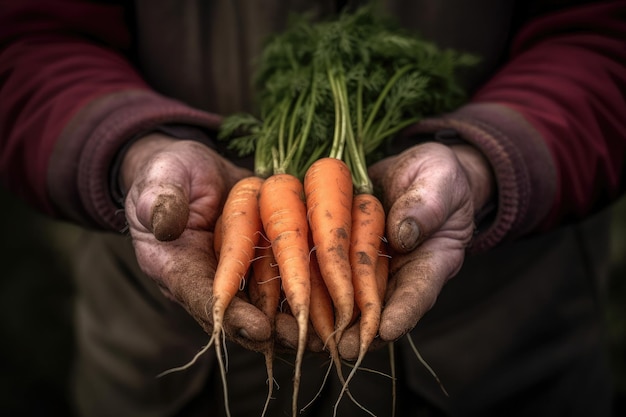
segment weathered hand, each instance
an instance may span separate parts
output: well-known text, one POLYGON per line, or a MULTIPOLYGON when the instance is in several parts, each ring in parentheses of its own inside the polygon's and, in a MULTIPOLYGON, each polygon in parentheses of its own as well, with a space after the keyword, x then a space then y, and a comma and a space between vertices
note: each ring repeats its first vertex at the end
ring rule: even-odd
MULTIPOLYGON (((142 270, 156 282, 167 297, 181 304, 198 323, 210 334, 212 329, 211 316, 212 284, 217 262, 213 250, 213 230, 227 194, 237 180, 252 173, 228 162, 211 149, 198 142, 176 140, 160 134, 151 134, 134 143, 126 154, 121 169, 121 183, 128 191, 125 203, 126 215, 137 259, 142 270)), ((225 329, 228 336, 249 348, 253 348, 270 338, 270 323, 263 313, 242 299, 235 298, 225 317, 225 329)))
MULTIPOLYGON (((396 340, 412 329, 426 312, 433 306, 444 284, 459 271, 463 263, 466 249, 473 236, 475 213, 491 198, 494 188, 492 174, 486 161, 476 149, 467 145, 450 147, 435 143, 425 143, 411 148, 398 155, 382 160, 370 168, 370 176, 382 193, 387 212, 387 236, 391 249, 390 278, 386 301, 380 324, 378 344, 396 340)), ((345 333, 340 345, 342 357, 355 358, 358 351, 358 323, 345 333)))

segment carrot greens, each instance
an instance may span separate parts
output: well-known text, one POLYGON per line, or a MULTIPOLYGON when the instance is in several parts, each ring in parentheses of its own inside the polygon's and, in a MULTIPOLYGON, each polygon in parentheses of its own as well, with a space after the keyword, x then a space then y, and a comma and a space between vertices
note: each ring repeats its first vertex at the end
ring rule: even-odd
POLYGON ((287 172, 301 179, 314 161, 325 155, 345 160, 352 172, 356 192, 372 192, 372 186, 367 175, 366 165, 382 155, 383 145, 403 129, 428 115, 451 110, 466 98, 456 78, 457 71, 476 62, 475 56, 451 50, 442 50, 432 43, 404 30, 370 4, 352 12, 345 12, 332 20, 315 22, 303 16, 293 16, 286 30, 269 39, 260 58, 255 80, 255 93, 258 103, 258 116, 242 113, 231 115, 225 119, 219 136, 230 140, 229 146, 241 155, 255 154, 255 173, 264 178, 275 172, 287 172))

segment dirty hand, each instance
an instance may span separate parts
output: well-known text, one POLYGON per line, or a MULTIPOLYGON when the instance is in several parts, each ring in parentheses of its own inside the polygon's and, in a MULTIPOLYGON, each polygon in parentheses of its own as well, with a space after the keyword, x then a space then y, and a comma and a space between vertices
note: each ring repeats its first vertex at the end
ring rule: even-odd
MULTIPOLYGON (((376 186, 381 190, 387 214, 387 236, 391 250, 390 277, 386 301, 382 314, 377 345, 396 340, 412 329, 426 312, 433 306, 444 284, 459 271, 463 263, 466 249, 473 236, 475 215, 493 196, 495 187, 492 173, 486 160, 476 149, 469 145, 447 146, 437 143, 425 143, 413 147, 395 156, 384 159, 371 167, 369 173, 376 186)), ((340 343, 340 351, 343 357, 348 359, 355 358, 358 352, 358 323, 346 332, 340 343)))
MULTIPOLYGON (((153 279, 167 297, 181 304, 198 323, 210 334, 212 329, 211 316, 212 284, 217 262, 213 249, 214 227, 228 193, 236 181, 252 173, 230 163, 208 147, 198 142, 173 139, 162 134, 148 134, 130 146, 123 160, 120 173, 120 183, 127 193, 125 201, 126 216, 138 263, 142 270, 153 279)), ((225 319, 225 330, 229 337, 252 349, 270 338, 270 323, 262 312, 242 299, 236 297, 227 312, 225 319)))

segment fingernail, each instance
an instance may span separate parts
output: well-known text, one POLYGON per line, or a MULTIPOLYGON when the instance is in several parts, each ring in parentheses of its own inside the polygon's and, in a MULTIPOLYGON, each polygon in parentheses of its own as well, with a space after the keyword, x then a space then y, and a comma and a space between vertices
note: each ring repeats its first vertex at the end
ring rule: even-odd
POLYGON ((188 204, 182 200, 180 196, 176 194, 160 194, 156 199, 153 208, 151 224, 153 232, 158 241, 169 241, 177 239, 181 235, 185 228, 188 220, 189 212, 188 204))
POLYGON ((404 250, 409 251, 413 250, 417 246, 420 235, 419 227, 413 218, 407 218, 401 222, 398 228, 398 239, 399 243, 404 250))
POLYGON ((246 339, 250 339, 250 336, 247 330, 243 328, 241 328, 238 332, 239 336, 240 336, 246 339))

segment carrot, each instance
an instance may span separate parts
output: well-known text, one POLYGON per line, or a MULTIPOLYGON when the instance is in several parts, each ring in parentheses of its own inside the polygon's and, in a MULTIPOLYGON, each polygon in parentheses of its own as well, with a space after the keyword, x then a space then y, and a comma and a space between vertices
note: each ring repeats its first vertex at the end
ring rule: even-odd
POLYGON ((307 340, 311 286, 310 281, 308 233, 309 228, 306 215, 306 209, 303 199, 303 188, 300 180, 289 174, 280 173, 273 175, 266 179, 261 188, 259 199, 260 214, 265 232, 271 243, 273 252, 280 272, 283 288, 291 310, 298 324, 298 344, 296 351, 292 404, 292 412, 294 417, 298 415, 297 406, 297 400, 301 377, 301 367, 307 340))
POLYGON ((214 234, 213 247, 215 255, 217 260, 219 260, 221 251, 222 239, 223 239, 222 230, 222 216, 220 215, 216 221, 214 229, 214 234))
POLYGON ((328 350, 332 361, 335 365, 338 375, 343 382, 340 357, 338 350, 337 342, 334 337, 335 333, 335 321, 332 301, 330 295, 321 275, 320 267, 314 250, 311 255, 311 298, 310 313, 311 323, 314 329, 328 350))
POLYGON ((350 170, 344 162, 336 158, 327 157, 316 160, 306 172, 304 182, 309 222, 322 276, 332 299, 335 309, 335 337, 337 342, 350 322, 353 314, 354 298, 349 257, 349 249, 351 229, 351 210, 353 194, 353 185, 350 170))
POLYGON ((358 194, 354 196, 352 208, 352 231, 350 249, 350 261, 352 268, 352 281, 355 293, 355 301, 360 311, 359 333, 359 351, 356 362, 346 381, 335 406, 337 407, 348 384, 355 374, 378 332, 380 321, 383 300, 380 294, 377 273, 377 268, 382 237, 385 229, 385 214, 381 202, 372 194, 358 194))
POLYGON ((315 252, 312 251, 310 261, 311 300, 310 309, 310 319, 314 329, 324 344, 324 347, 328 348, 332 356, 333 350, 332 346, 337 346, 334 342, 334 324, 335 324, 333 307, 330 295, 322 278, 315 252))
POLYGON ((377 269, 382 238, 385 230, 385 214, 381 202, 372 194, 359 194, 354 197, 352 215, 352 231, 350 251, 350 258, 353 274, 353 284, 355 292, 355 301, 361 313, 360 326, 360 344, 362 348, 367 348, 377 333, 382 307, 382 299, 379 292, 379 285, 377 281, 377 269))
MULTIPOLYGON (((252 277, 249 281, 248 293, 252 304, 258 308, 269 318, 272 325, 272 333, 274 330, 274 322, 278 307, 281 295, 281 287, 279 273, 274 256, 270 245, 263 247, 257 247, 256 254, 256 258, 252 265, 253 271, 252 277)), ((265 403, 261 417, 265 415, 273 394, 274 380, 273 371, 274 349, 274 338, 270 338, 263 350, 265 359, 268 381, 268 391, 265 403)))
POLYGON ((260 235, 261 226, 258 203, 258 196, 263 180, 258 177, 252 176, 243 179, 236 183, 229 193, 222 212, 220 229, 216 234, 221 243, 221 249, 217 241, 220 255, 217 266, 213 284, 213 304, 212 308, 213 324, 213 330, 209 345, 214 342, 222 379, 226 410, 226 414, 230 416, 228 404, 228 393, 225 373, 226 373, 221 351, 221 343, 220 338, 223 334, 223 322, 225 313, 232 300, 240 289, 250 267, 260 235))
POLYGON ((389 275, 389 268, 390 258, 387 240, 383 238, 380 243, 379 255, 376 269, 376 273, 378 292, 379 296, 381 300, 386 301, 386 295, 388 283, 389 275))
POLYGON ((281 284, 279 273, 271 247, 257 247, 255 260, 252 265, 253 271, 252 279, 249 283, 249 293, 252 303, 272 320, 276 315, 280 298, 281 284))

